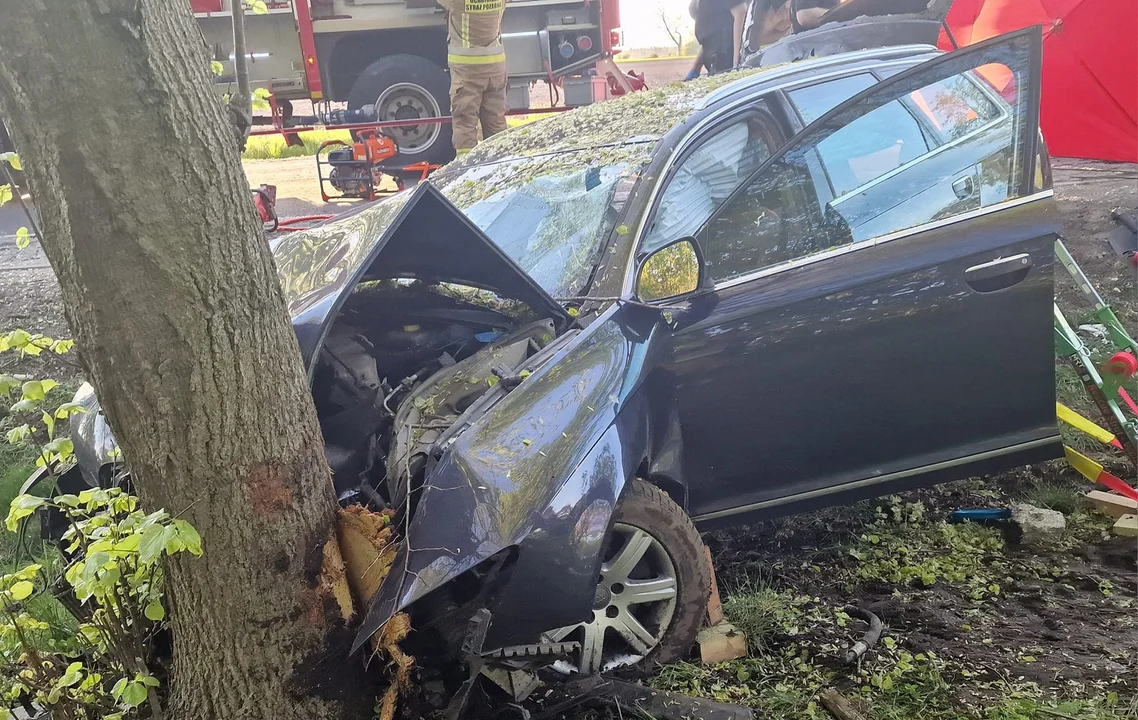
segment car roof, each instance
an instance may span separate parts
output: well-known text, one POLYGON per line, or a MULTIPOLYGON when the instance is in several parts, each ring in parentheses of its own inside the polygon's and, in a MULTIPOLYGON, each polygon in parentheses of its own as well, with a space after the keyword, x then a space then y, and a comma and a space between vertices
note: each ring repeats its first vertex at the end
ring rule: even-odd
POLYGON ((642 91, 546 117, 538 121, 511 129, 479 144, 469 153, 436 172, 438 180, 458 175, 474 167, 521 157, 554 154, 584 149, 661 139, 671 131, 703 114, 743 98, 761 94, 785 84, 799 81, 804 77, 822 76, 831 71, 842 74, 859 66, 872 67, 887 61, 923 61, 940 53, 931 45, 905 45, 842 53, 738 71, 642 91))
POLYGON ((733 100, 768 92, 784 85, 797 83, 805 79, 819 78, 828 74, 847 74, 860 68, 869 69, 890 61, 914 63, 927 60, 941 53, 938 49, 929 45, 905 45, 853 51, 758 68, 760 72, 747 75, 706 95, 696 109, 703 110, 728 104, 733 100))

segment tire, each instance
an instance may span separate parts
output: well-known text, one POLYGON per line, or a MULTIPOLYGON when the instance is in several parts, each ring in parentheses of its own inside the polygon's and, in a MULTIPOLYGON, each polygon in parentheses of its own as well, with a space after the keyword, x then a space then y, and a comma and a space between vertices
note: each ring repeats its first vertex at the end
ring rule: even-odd
MULTIPOLYGON (((369 65, 356 79, 349 94, 348 105, 350 109, 359 109, 366 105, 375 105, 379 121, 450 115, 450 84, 448 75, 441 67, 422 57, 408 54, 398 54, 382 58, 369 65)), ((406 165, 425 161, 434 164, 444 164, 455 157, 450 123, 390 128, 384 131, 394 139, 401 152, 386 162, 395 165, 406 165)))
POLYGON ((641 480, 634 480, 627 486, 613 520, 613 525, 602 559, 591 620, 545 633, 543 642, 579 641, 576 670, 583 673, 609 672, 618 668, 646 670, 680 660, 689 654, 705 617, 710 590, 710 573, 702 541, 689 517, 664 491, 641 480))
POLYGON ((656 648, 648 655, 643 664, 646 668, 673 663, 688 656, 705 619, 710 592, 710 573, 701 537, 686 512, 661 489, 637 478, 627 488, 615 517, 615 522, 643 529, 661 543, 671 558, 677 574, 676 606, 669 626, 656 648))

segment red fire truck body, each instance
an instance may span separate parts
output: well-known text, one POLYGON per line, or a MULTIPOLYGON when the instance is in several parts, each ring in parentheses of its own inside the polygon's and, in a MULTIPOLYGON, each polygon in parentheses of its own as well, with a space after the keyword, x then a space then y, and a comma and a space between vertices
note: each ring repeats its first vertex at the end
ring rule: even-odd
MULTIPOLYGON (((346 103, 350 110, 373 108, 378 122, 449 116, 449 78, 446 71, 446 34, 444 13, 434 0, 274 0, 267 3, 268 13, 255 14, 246 9, 245 30, 251 85, 268 89, 289 114, 291 100, 346 103)), ((601 77, 619 72, 610 60, 621 44, 618 0, 507 0, 503 23, 503 36, 510 79, 509 103, 512 109, 528 108, 530 84, 542 79, 562 85, 566 105, 580 105, 596 100, 604 84, 590 81, 591 70, 601 77)), ((225 68, 216 83, 224 90, 233 83, 231 9, 235 0, 190 0, 196 17, 213 55, 225 68)), ((392 132, 403 162, 446 160, 450 151, 449 126, 438 122, 400 126, 392 132)))

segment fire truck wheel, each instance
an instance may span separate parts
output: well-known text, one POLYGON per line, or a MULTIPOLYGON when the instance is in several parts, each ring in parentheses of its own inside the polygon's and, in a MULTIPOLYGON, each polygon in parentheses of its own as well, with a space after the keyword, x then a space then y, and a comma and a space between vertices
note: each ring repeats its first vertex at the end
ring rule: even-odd
MULTIPOLYGON (((367 67, 356 80, 349 94, 348 106, 355 110, 367 105, 375 105, 375 112, 380 121, 408 120, 449 115, 449 78, 442 68, 423 57, 407 54, 398 54, 379 59, 367 67)), ((439 164, 447 162, 454 157, 450 123, 423 123, 389 128, 382 130, 396 141, 400 153, 389 162, 393 164, 410 164, 420 162, 439 164)))

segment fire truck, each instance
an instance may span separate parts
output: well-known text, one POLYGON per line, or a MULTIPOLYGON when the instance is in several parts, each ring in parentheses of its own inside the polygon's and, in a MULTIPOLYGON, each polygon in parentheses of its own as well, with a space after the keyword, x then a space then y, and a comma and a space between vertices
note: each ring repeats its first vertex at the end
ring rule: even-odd
MULTIPOLYGON (((245 8, 245 36, 251 86, 269 90, 285 126, 292 121, 292 100, 312 100, 316 118, 331 112, 331 103, 346 103, 347 110, 365 112, 379 123, 449 116, 449 84, 444 11, 432 0, 269 0, 266 12, 254 13, 245 8)), ((611 61, 622 41, 618 0, 506 0, 502 33, 510 82, 508 101, 511 109, 528 109, 531 84, 542 79, 557 87, 565 106, 581 105, 601 99, 610 82, 627 91, 627 79, 611 61)), ((245 7, 241 0, 191 0, 192 8, 214 59, 222 64, 222 74, 214 79, 222 93, 234 83, 232 7, 245 7)), ((449 124, 439 121, 388 128, 400 151, 393 163, 442 162, 453 156, 449 124)))

